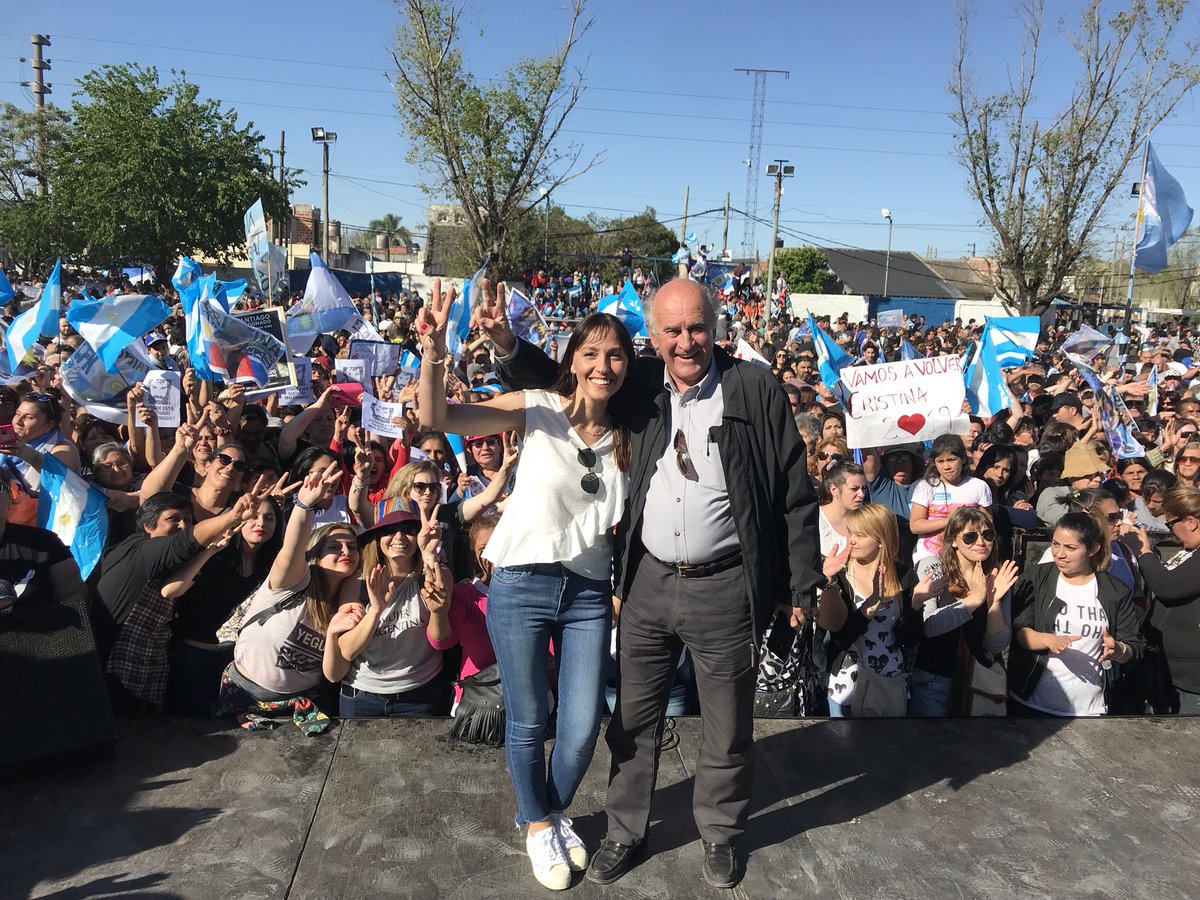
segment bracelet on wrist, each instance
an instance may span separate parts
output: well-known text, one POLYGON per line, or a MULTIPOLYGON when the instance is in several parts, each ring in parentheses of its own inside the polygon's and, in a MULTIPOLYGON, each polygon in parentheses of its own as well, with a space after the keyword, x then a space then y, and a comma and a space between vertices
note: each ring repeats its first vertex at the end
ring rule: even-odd
POLYGON ((438 366, 445 364, 449 356, 445 354, 440 358, 436 358, 431 354, 426 354, 423 358, 423 360, 428 361, 431 365, 438 366))
POLYGON ((312 511, 314 508, 314 506, 307 504, 302 501, 297 497, 293 499, 293 504, 295 507, 305 511, 312 511))

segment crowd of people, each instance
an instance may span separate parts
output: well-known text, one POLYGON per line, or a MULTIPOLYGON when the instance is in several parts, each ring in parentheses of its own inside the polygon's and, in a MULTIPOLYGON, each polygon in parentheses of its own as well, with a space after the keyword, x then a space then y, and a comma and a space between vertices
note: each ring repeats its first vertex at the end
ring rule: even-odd
MULTIPOLYGON (((373 373, 369 394, 406 405, 402 438, 367 431, 354 398, 335 383, 334 360, 349 353, 348 333, 320 335, 310 351, 314 403, 294 408, 196 377, 188 358, 182 313, 170 287, 159 289, 174 313, 143 340, 152 355, 183 372, 183 423, 161 429, 140 385, 128 390, 124 425, 97 418, 62 391, 60 365, 83 344, 64 316, 29 372, 0 387, 0 584, 0 612, 85 595, 114 708, 120 715, 229 715, 251 731, 290 720, 307 735, 328 731, 332 716, 476 715, 476 695, 499 682, 506 759, 536 879, 561 889, 579 869, 602 885, 619 879, 642 852, 666 714, 702 713, 704 742, 696 772, 695 817, 705 846, 705 879, 728 888, 740 878, 735 848, 748 812, 753 715, 866 716, 1200 714, 1200 452, 1200 361, 1192 361, 1192 329, 1181 323, 1134 330, 1116 367, 1099 374, 1129 405, 1142 455, 1116 454, 1101 420, 1101 399, 1061 349, 1073 323, 1049 322, 1030 361, 1005 373, 1015 402, 1004 412, 923 444, 849 449, 844 409, 821 376, 817 348, 803 322, 782 314, 765 323, 744 295, 723 297, 697 280, 641 281, 650 342, 638 347, 619 319, 594 311, 606 287, 597 274, 530 272, 526 284, 554 315, 578 320, 563 351, 516 339, 506 324, 504 291, 484 284, 462 354, 446 351, 451 291, 356 299, 364 318, 421 358, 419 378, 405 383, 398 372, 373 373), (108 532, 103 555, 85 584, 61 540, 35 524, 47 455, 107 495, 108 532), (608 835, 592 858, 570 825, 569 806, 594 753, 605 712, 612 763, 608 835), (770 366, 733 359, 739 340, 755 346, 770 366)), ((819 326, 861 365, 897 359, 905 344, 926 355, 961 354, 985 323, 850 323, 844 315, 819 326)), ((81 275, 64 280, 63 299, 133 292, 132 286, 81 275)), ((21 310, 20 295, 2 310, 2 328, 21 310)))

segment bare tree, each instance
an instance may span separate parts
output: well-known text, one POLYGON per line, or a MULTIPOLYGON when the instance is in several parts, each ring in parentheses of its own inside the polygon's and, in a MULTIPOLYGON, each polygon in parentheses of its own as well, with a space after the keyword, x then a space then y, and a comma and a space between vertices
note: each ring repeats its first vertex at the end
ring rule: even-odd
POLYGON ((397 107, 411 141, 408 159, 423 170, 427 179, 422 186, 428 194, 450 196, 459 201, 479 259, 491 255, 493 268, 503 267, 507 235, 512 224, 543 198, 538 189, 549 193, 599 162, 600 154, 585 162, 579 145, 560 146, 559 139, 564 123, 583 93, 582 69, 567 77, 567 63, 592 22, 583 20, 583 0, 573 2, 568 32, 553 54, 544 58, 522 57, 495 82, 480 82, 464 66, 460 45, 462 6, 435 0, 395 0, 406 18, 396 31, 395 50, 397 107))
POLYGON ((1089 249, 1089 240, 1108 202, 1151 132, 1200 80, 1196 59, 1200 43, 1188 0, 1132 0, 1127 8, 1108 17, 1100 0, 1089 0, 1077 26, 1059 25, 1077 55, 1079 70, 1068 103, 1058 112, 1042 118, 1034 113, 1044 101, 1035 94, 1041 74, 1044 0, 1025 0, 1019 11, 1026 31, 1017 71, 1009 73, 1008 87, 989 94, 968 66, 969 11, 961 6, 959 13, 959 38, 949 88, 955 104, 951 117, 957 126, 958 156, 967 173, 969 189, 995 233, 997 293, 1026 313, 1041 313, 1061 289, 1064 278, 1089 249))

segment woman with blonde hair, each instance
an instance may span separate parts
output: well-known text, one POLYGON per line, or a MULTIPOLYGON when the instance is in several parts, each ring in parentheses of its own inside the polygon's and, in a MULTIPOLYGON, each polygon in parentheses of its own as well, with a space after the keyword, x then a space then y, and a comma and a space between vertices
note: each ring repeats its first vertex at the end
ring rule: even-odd
MULTIPOLYGON (((939 590, 922 604, 923 635, 910 680, 909 715, 920 717, 938 717, 950 714, 953 679, 960 659, 959 647, 962 640, 977 665, 992 669, 1007 647, 1011 636, 1011 617, 1008 596, 1019 575, 1013 560, 998 564, 997 532, 987 509, 962 506, 951 513, 946 525, 940 559, 940 574, 931 566, 939 590)), ((995 670, 1001 678, 987 691, 997 707, 994 713, 1002 714, 1005 694, 1002 668, 995 670)), ((980 690, 988 677, 980 674, 980 690)))
POLYGON ((911 571, 898 576, 899 533, 895 515, 883 504, 867 504, 846 514, 848 542, 843 550, 825 559, 824 574, 829 581, 819 600, 817 624, 830 632, 829 701, 831 717, 905 716, 907 700, 905 655, 920 639, 922 604, 932 592, 932 573, 918 583, 911 571))

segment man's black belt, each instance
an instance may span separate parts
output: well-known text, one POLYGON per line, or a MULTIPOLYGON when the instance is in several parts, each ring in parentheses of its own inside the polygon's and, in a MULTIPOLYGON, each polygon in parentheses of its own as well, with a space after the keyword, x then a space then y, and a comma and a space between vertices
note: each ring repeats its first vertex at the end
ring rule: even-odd
POLYGON ((686 564, 666 562, 650 555, 663 566, 671 570, 678 576, 684 578, 700 578, 715 575, 733 568, 742 563, 742 555, 739 549, 717 560, 703 564, 686 564))

